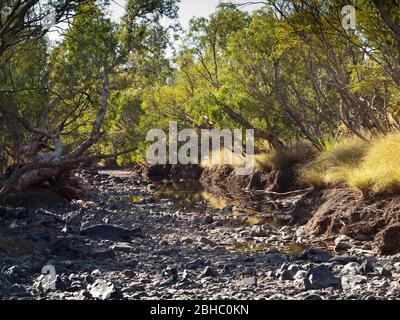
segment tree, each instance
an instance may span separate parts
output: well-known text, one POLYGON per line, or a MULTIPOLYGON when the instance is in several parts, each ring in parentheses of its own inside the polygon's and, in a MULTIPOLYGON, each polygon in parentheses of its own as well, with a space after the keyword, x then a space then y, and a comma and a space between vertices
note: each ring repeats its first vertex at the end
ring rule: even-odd
POLYGON ((22 190, 38 184, 52 177, 56 180, 64 180, 68 173, 80 163, 97 159, 114 157, 132 150, 127 150, 108 155, 100 154, 88 155, 87 151, 103 136, 102 127, 105 123, 110 102, 119 88, 121 74, 137 71, 139 63, 159 56, 166 46, 167 40, 166 30, 161 26, 160 21, 163 17, 176 18, 176 2, 169 0, 140 1, 130 0, 127 4, 126 14, 120 26, 114 25, 99 9, 95 1, 90 1, 76 8, 77 14, 63 43, 53 50, 50 66, 49 76, 45 82, 45 92, 48 97, 46 120, 46 127, 33 126, 23 112, 25 106, 18 104, 13 109, 5 107, 2 100, 1 109, 4 114, 15 117, 31 135, 29 144, 36 147, 30 149, 30 155, 7 180, 0 191, 0 197, 5 197, 15 185, 22 190), (41 152, 44 141, 47 151, 41 152), (68 135, 75 135, 74 139, 69 139, 68 135), (77 138, 77 131, 81 133, 77 138), (34 145, 31 141, 38 141, 34 145), (81 11, 86 13, 80 16, 81 11))

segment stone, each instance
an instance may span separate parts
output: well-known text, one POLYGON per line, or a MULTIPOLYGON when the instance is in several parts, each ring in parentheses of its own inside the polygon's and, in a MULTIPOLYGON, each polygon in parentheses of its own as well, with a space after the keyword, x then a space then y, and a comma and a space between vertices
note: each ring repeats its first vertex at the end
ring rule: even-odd
POLYGON ((122 242, 120 243, 115 243, 115 244, 111 246, 111 249, 117 252, 123 252, 127 253, 133 251, 135 247, 128 243, 124 243, 122 242))
POLYGON ((79 247, 79 244, 77 244, 77 240, 74 238, 66 237, 62 237, 57 239, 50 244, 50 248, 49 248, 52 255, 61 256, 64 258, 69 259, 76 259, 83 258, 85 255, 79 247))
POLYGON ((293 275, 287 270, 285 270, 281 272, 279 279, 282 281, 292 280, 293 279, 293 275))
POLYGON ((222 221, 216 221, 208 225, 208 228, 211 229, 219 227, 222 227, 224 225, 222 221))
POLYGON ((308 271, 304 280, 304 290, 315 290, 327 288, 331 287, 336 288, 341 288, 341 280, 335 277, 328 267, 324 266, 320 266, 316 267, 313 267, 308 271))
POLYGON ((311 294, 313 295, 309 295, 304 298, 304 300, 308 300, 317 301, 324 300, 321 296, 316 294, 311 294))
POLYGON ((316 263, 320 263, 329 262, 330 259, 332 259, 332 255, 325 251, 318 249, 313 248, 309 248, 309 249, 304 250, 302 254, 299 257, 299 259, 304 260, 308 260, 316 263))
POLYGON ((218 244, 211 240, 205 237, 201 237, 199 240, 199 243, 206 245, 208 245, 212 247, 214 247, 218 246, 218 244))
POLYGON ((217 272, 209 266, 207 266, 203 271, 200 276, 203 277, 217 277, 219 275, 218 272, 217 272))
POLYGON ((205 217, 204 222, 206 224, 211 224, 215 221, 214 220, 213 216, 209 215, 205 217))
POLYGON ((255 277, 249 277, 245 278, 237 282, 237 285, 240 286, 257 286, 257 278, 255 277))
POLYGON ((18 282, 16 283, 22 282, 27 280, 29 276, 29 273, 25 271, 25 270, 18 266, 13 266, 9 268, 2 272, 8 279, 13 281, 14 282, 18 282))
POLYGON ((262 256, 263 260, 264 263, 268 263, 274 265, 280 265, 287 262, 288 260, 286 257, 280 254, 271 253, 273 254, 268 254, 263 257, 262 256))
POLYGON ((205 265, 205 261, 201 259, 197 259, 190 261, 183 266, 187 269, 194 270, 199 268, 200 267, 205 265))
POLYGON ((337 237, 334 241, 335 246, 341 243, 348 243, 348 244, 353 241, 351 238, 345 235, 341 235, 337 237))
POLYGON ((392 278, 392 272, 386 268, 384 267, 380 267, 382 268, 378 268, 378 270, 377 270, 379 275, 385 278, 392 278))
POLYGON ((101 272, 99 269, 96 269, 92 271, 91 274, 92 277, 97 277, 101 276, 102 273, 101 272))
POLYGON ((81 235, 87 236, 91 238, 98 238, 117 241, 127 241, 131 240, 132 236, 131 230, 119 226, 108 224, 100 224, 96 225, 90 226, 81 230, 81 235))
POLYGON ((358 262, 358 258, 356 257, 344 255, 345 256, 336 256, 329 260, 329 262, 335 262, 340 264, 345 265, 352 262, 358 262))
POLYGON ((363 274, 367 274, 372 273, 375 271, 374 266, 371 260, 367 259, 361 263, 360 270, 363 274))
POLYGON ((349 243, 345 242, 340 242, 334 246, 334 249, 335 253, 340 253, 346 251, 351 248, 351 245, 349 243))
POLYGON ((115 257, 115 253, 112 249, 108 248, 99 247, 95 246, 90 246, 89 249, 88 256, 95 259, 111 259, 115 257))
POLYGON ((120 290, 116 289, 113 283, 111 282, 106 281, 102 279, 97 279, 93 284, 89 285, 88 286, 88 290, 93 298, 102 300, 115 299, 120 299, 122 296, 120 290))

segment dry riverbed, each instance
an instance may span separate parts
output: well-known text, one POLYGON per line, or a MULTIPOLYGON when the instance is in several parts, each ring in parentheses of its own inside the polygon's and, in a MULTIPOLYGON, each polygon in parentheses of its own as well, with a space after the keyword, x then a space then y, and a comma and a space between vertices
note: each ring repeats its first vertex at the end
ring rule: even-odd
POLYGON ((29 208, 0 207, 0 298, 5 299, 396 299, 400 298, 400 257, 375 257, 367 244, 342 236, 331 242, 313 242, 292 227, 280 226, 267 213, 251 212, 238 208, 234 202, 224 200, 201 190, 200 186, 186 188, 179 185, 160 186, 143 182, 125 172, 107 172, 87 171, 80 174, 85 181, 88 189, 87 199, 57 206, 29 208), (54 267, 56 273, 49 278, 42 274, 43 266, 54 267))

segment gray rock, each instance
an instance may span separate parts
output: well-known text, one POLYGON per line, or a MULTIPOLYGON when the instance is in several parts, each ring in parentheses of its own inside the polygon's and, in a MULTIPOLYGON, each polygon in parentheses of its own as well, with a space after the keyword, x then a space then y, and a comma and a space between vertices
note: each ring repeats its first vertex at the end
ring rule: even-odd
POLYGON ((257 281, 256 277, 249 277, 245 278, 237 282, 237 285, 240 286, 257 286, 257 281))
POLYGON ((285 281, 289 280, 293 280, 294 276, 296 275, 299 270, 299 267, 296 265, 292 264, 287 266, 286 265, 282 268, 280 276, 280 280, 285 281))
POLYGON ((213 216, 209 215, 204 219, 204 223, 206 224, 210 224, 214 222, 214 220, 213 216))
POLYGON ((122 243, 117 243, 111 246, 111 249, 117 252, 123 252, 127 253, 132 251, 136 248, 135 247, 128 243, 126 243, 120 242, 122 243))
POLYGON ((331 258, 332 260, 332 255, 325 251, 318 249, 313 248, 309 248, 309 249, 304 250, 302 254, 299 257, 299 259, 304 260, 308 260, 316 263, 320 263, 329 262, 331 258))
POLYGON ((90 226, 85 228, 81 230, 81 235, 87 236, 93 238, 98 238, 116 241, 130 241, 133 235, 132 230, 118 226, 109 224, 97 224, 99 225, 90 226))
POLYGON ((265 263, 267 263, 275 265, 280 265, 288 262, 288 259, 284 256, 280 254, 276 254, 272 253, 273 254, 267 254, 266 256, 262 257, 265 263))
POLYGON ((88 285, 88 290, 93 298, 103 300, 114 299, 118 299, 122 297, 120 290, 116 289, 116 288, 113 283, 109 282, 106 281, 102 279, 98 279, 93 283, 94 284, 88 285))
POLYGON ((345 235, 339 235, 334 241, 335 247, 334 245, 334 250, 336 253, 340 253, 341 252, 346 251, 352 247, 351 243, 353 240, 349 237, 345 235))
POLYGON ((316 294, 311 294, 313 295, 309 295, 304 298, 304 300, 314 300, 312 301, 324 300, 321 296, 316 294))
POLYGON ((205 265, 205 261, 201 259, 197 259, 190 261, 183 266, 187 269, 194 270, 199 268, 200 267, 205 265))
POLYGON ((114 258, 115 254, 115 253, 112 249, 108 248, 99 247, 95 246, 92 246, 88 247, 89 250, 87 255, 92 258, 97 259, 110 259, 114 258))
POLYGON ((304 280, 304 290, 315 290, 327 288, 332 287, 337 288, 341 288, 341 280, 336 277, 333 274, 326 266, 320 266, 312 268, 308 271, 304 280))
POLYGON ((218 244, 211 240, 205 237, 201 237, 199 240, 199 243, 206 245, 208 245, 212 247, 214 247, 218 246, 218 244))
POLYGON ((336 256, 329 260, 329 262, 336 262, 340 264, 345 265, 352 262, 358 262, 358 258, 356 257, 344 255, 345 256, 336 256))
POLYGON ((379 275, 385 278, 392 278, 392 272, 386 268, 384 267, 382 267, 377 269, 379 275))
POLYGON ((360 270, 363 274, 367 274, 372 273, 375 271, 374 266, 371 260, 367 259, 361 263, 360 270))
POLYGON ((203 277, 217 277, 219 275, 218 272, 217 272, 209 266, 207 266, 203 271, 200 276, 203 277))

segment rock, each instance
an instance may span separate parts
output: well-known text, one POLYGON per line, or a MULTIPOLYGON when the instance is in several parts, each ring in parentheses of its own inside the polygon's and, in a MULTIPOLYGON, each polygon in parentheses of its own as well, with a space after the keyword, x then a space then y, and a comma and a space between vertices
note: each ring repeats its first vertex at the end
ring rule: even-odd
POLYGON ((213 216, 209 215, 204 219, 204 223, 206 224, 210 224, 214 222, 214 220, 213 216))
POLYGON ((99 269, 96 269, 92 271, 91 274, 92 277, 100 277, 102 273, 101 272, 99 269))
POLYGON ((165 276, 169 276, 175 278, 175 280, 176 280, 178 273, 177 268, 175 267, 169 266, 163 270, 163 275, 165 276))
POLYGON ((29 273, 20 267, 18 266, 13 266, 9 268, 2 272, 7 278, 13 282, 19 283, 22 282, 27 281, 29 277, 29 273))
POLYGON ((329 262, 336 262, 340 264, 345 265, 352 262, 358 262, 358 258, 356 257, 350 256, 344 255, 346 256, 336 256, 329 260, 329 262))
POLYGON ((139 282, 134 282, 136 283, 130 283, 127 288, 122 289, 122 292, 126 293, 145 292, 146 290, 145 286, 139 282))
POLYGON ((293 275, 287 270, 285 270, 281 272, 279 279, 282 281, 292 280, 293 279, 293 275))
POLYGON ((350 262, 344 266, 341 271, 342 274, 350 274, 355 276, 356 275, 358 270, 359 270, 359 264, 355 262, 350 262))
POLYGON ((268 254, 263 257, 260 257, 264 263, 268 263, 274 265, 280 265, 289 261, 288 260, 285 256, 284 256, 280 254, 271 253, 273 254, 268 254))
POLYGON ((374 266, 371 260, 367 259, 361 263, 361 265, 359 269, 363 274, 367 274, 372 273, 375 271, 374 266))
POLYGON ((318 249, 313 248, 309 248, 309 249, 304 250, 302 254, 299 257, 299 259, 304 260, 308 260, 316 263, 320 263, 329 262, 330 259, 332 259, 332 255, 325 251, 318 249))
POLYGON ((285 281, 289 280, 293 280, 294 276, 296 275, 299 270, 299 267, 296 265, 292 264, 288 266, 284 266, 281 271, 280 278, 280 280, 285 281))
POLYGON ((132 233, 129 229, 109 224, 97 224, 99 225, 90 226, 85 228, 81 230, 81 235, 87 236, 93 238, 98 238, 117 241, 129 241, 132 237, 132 233))
POLYGON ((304 298, 304 300, 310 300, 315 301, 324 300, 321 296, 316 294, 311 294, 313 295, 309 295, 304 298))
POLYGON ((115 254, 115 253, 112 249, 108 248, 104 248, 95 246, 90 246, 89 249, 88 256, 89 256, 95 259, 110 259, 114 258, 115 254))
POLYGON ((135 247, 128 243, 124 243, 120 242, 122 243, 117 243, 111 246, 111 249, 118 252, 123 252, 127 253, 133 251, 135 247))
POLYGON ((334 250, 336 253, 340 253, 341 252, 346 251, 352 247, 351 243, 353 240, 349 237, 345 235, 339 235, 334 241, 335 247, 334 245, 334 250))
POLYGON ((396 223, 386 228, 377 234, 375 238, 375 242, 376 244, 375 249, 378 254, 385 255, 394 255, 400 252, 400 223, 396 223))
POLYGON ((304 290, 315 290, 327 288, 332 287, 337 288, 341 288, 341 283, 340 279, 336 278, 330 270, 325 266, 320 266, 316 267, 313 267, 308 271, 304 280, 304 290))
POLYGON ((246 278, 245 278, 237 282, 237 285, 241 287, 246 286, 257 286, 257 281, 256 277, 248 277, 246 278))
POLYGON ((379 275, 385 278, 392 278, 392 272, 384 267, 382 267, 377 269, 379 275))
POLYGON ((268 232, 262 227, 264 226, 256 226, 251 230, 250 235, 252 237, 268 237, 268 232))
POLYGON ((191 261, 190 261, 184 265, 185 269, 189 269, 192 270, 198 269, 200 267, 205 265, 205 261, 201 259, 196 259, 191 261))
POLYGON ((122 298, 122 294, 120 290, 116 289, 113 283, 100 279, 97 279, 93 284, 89 285, 88 286, 88 290, 93 298, 103 300, 114 299, 118 299, 122 298))
POLYGON ((224 225, 222 221, 216 221, 208 225, 208 228, 211 229, 219 227, 222 227, 224 225))
POLYGON ((52 255, 61 256, 64 258, 69 259, 76 259, 83 258, 85 255, 79 247, 75 238, 65 237, 61 237, 52 242, 49 249, 52 255))
POLYGON ((347 264, 342 268, 341 273, 343 275, 341 278, 341 283, 343 290, 350 290, 354 288, 357 274, 357 269, 358 271, 359 266, 356 262, 351 262, 347 264))
POLYGON ((200 276, 203 277, 217 277, 219 275, 218 272, 217 272, 209 266, 207 266, 203 271, 200 276))
POLYGON ((172 276, 171 277, 165 280, 160 281, 158 284, 158 286, 163 287, 170 286, 174 285, 177 281, 177 278, 172 276))
POLYGON ((205 237, 201 237, 199 240, 199 243, 211 246, 211 247, 215 247, 219 245, 218 244, 211 240, 205 237))

